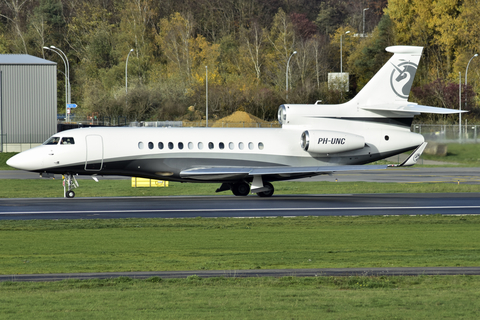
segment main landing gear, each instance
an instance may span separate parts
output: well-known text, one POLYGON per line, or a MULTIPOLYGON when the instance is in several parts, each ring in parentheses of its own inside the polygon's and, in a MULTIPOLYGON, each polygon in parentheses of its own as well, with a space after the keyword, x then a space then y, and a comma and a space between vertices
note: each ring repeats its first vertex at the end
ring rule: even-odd
POLYGON ((273 195, 274 189, 273 185, 269 182, 264 182, 261 186, 256 183, 259 182, 254 180, 251 187, 249 183, 244 181, 240 181, 235 183, 224 183, 215 191, 218 192, 225 191, 230 189, 235 196, 247 196, 250 192, 255 193, 260 197, 269 197, 273 195))
POLYGON ((67 198, 74 198, 75 194, 75 193, 72 189, 79 187, 79 185, 74 175, 70 174, 66 174, 62 176, 63 180, 64 192, 64 197, 67 198))

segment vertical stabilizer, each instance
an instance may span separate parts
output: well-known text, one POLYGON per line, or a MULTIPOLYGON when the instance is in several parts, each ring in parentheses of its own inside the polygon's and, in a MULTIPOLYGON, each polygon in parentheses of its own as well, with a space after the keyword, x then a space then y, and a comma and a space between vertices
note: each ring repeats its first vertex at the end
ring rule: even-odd
POLYGON ((385 49, 387 51, 395 54, 389 60, 364 87, 351 102, 361 106, 389 104, 397 102, 406 102, 408 98, 418 66, 419 61, 424 47, 410 46, 392 46, 385 49))

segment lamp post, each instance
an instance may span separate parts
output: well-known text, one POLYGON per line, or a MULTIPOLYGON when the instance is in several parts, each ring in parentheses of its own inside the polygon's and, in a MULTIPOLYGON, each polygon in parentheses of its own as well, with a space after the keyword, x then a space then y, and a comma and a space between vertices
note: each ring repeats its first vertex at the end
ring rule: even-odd
POLYGON ((128 61, 130 53, 131 53, 135 50, 132 48, 129 52, 127 56, 126 62, 125 73, 125 81, 126 91, 126 95, 128 92, 128 61))
POLYGON ((64 57, 64 52, 59 49, 53 46, 47 47, 46 46, 42 49, 50 50, 54 52, 59 55, 64 63, 65 71, 64 76, 65 74, 65 102, 66 106, 65 121, 68 122, 68 112, 69 96, 70 87, 69 76, 69 65, 65 54, 65 59, 64 57))
POLYGON ((127 55, 126 61, 125 72, 125 85, 126 93, 125 100, 126 110, 128 106, 128 63, 129 55, 135 50, 132 48, 127 55))
POLYGON ((462 119, 461 114, 462 116, 461 109, 461 72, 459 72, 459 112, 459 142, 461 142, 461 123, 462 119))
MULTIPOLYGON (((342 42, 343 34, 341 34, 340 39, 340 62, 341 70, 341 74, 343 74, 343 63, 342 46, 343 46, 342 42)), ((351 33, 350 32, 350 31, 346 31, 345 34, 351 33)))
POLYGON ((467 91, 467 78, 469 65, 473 58, 477 57, 478 55, 479 54, 474 54, 470 60, 469 61, 466 68, 465 79, 465 92, 466 90, 465 97, 465 110, 467 109, 467 105, 468 95, 466 89, 467 91))
POLYGON ((71 101, 71 94, 70 77, 70 73, 69 62, 67 57, 65 53, 60 49, 55 47, 55 46, 52 45, 50 46, 51 50, 52 50, 58 53, 60 52, 63 56, 65 59, 66 64, 67 68, 66 70, 67 70, 68 88, 68 102, 70 105, 71 101))
POLYGON ((206 127, 208 127, 208 66, 205 66, 206 70, 206 127))
POLYGON ((288 100, 288 79, 289 63, 290 61, 293 56, 293 55, 297 54, 297 51, 294 51, 290 56, 287 62, 286 69, 286 100, 288 100))
POLYGON ((364 8, 363 11, 363 32, 362 37, 365 37, 365 11, 369 9, 370 8, 364 8))

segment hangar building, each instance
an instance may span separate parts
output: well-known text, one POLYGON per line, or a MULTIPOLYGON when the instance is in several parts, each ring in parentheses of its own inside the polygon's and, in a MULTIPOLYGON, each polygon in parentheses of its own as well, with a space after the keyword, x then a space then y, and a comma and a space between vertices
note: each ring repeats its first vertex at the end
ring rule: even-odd
POLYGON ((17 152, 25 150, 42 143, 49 137, 57 132, 56 120, 57 108, 57 63, 26 54, 0 54, 0 152, 17 152))

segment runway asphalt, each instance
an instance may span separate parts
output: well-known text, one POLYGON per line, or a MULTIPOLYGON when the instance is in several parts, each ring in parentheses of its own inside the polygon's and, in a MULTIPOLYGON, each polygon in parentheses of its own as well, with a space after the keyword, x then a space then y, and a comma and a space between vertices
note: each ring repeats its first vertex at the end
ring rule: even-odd
POLYGON ((245 197, 225 196, 189 196, 167 197, 124 197, 106 198, 102 197, 65 199, 66 198, 50 198, 0 199, 0 220, 64 219, 108 219, 131 218, 191 218, 202 217, 206 218, 219 217, 235 218, 313 216, 349 216, 372 215, 418 215, 441 214, 457 215, 480 214, 480 197, 475 193, 437 193, 423 194, 355 194, 311 195, 282 195, 269 198, 260 198, 254 195, 245 197))

